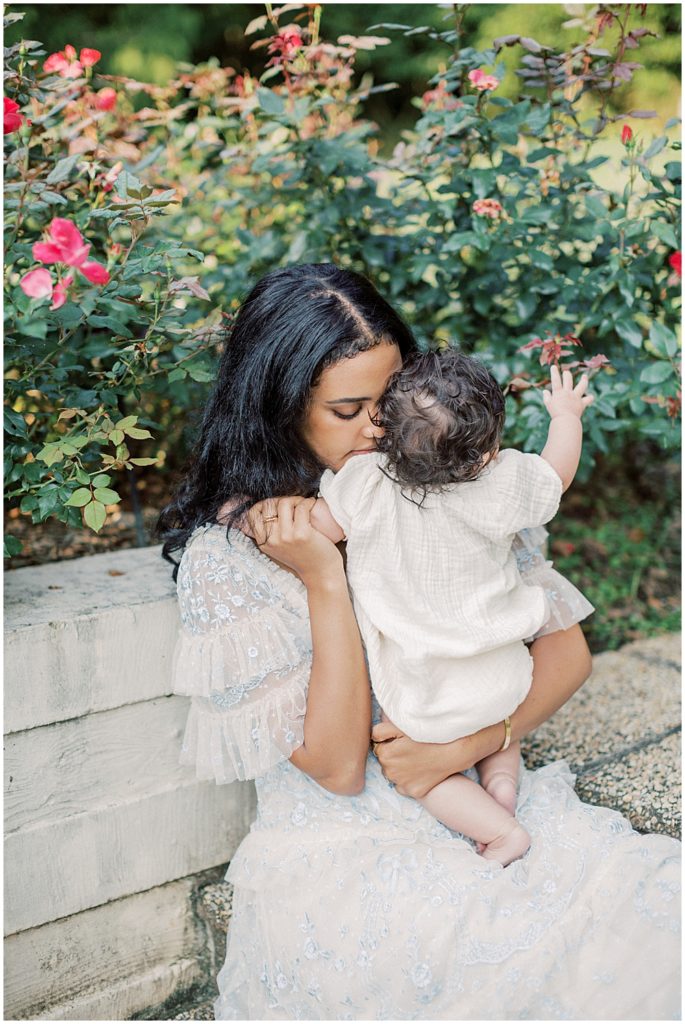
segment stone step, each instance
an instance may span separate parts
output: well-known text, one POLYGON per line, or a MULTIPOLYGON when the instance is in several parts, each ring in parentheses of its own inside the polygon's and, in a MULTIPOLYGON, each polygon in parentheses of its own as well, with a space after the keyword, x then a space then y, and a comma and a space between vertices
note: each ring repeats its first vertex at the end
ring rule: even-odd
POLYGON ((195 1020, 210 1021, 214 1020, 213 1001, 210 1000, 192 1005, 169 1019, 174 1020, 195 1020))
POLYGON ((681 729, 681 637, 678 632, 635 641, 615 651, 603 652, 594 658, 592 675, 582 688, 550 719, 521 744, 526 765, 533 769, 561 758, 566 760, 576 775, 576 790, 583 801, 618 810, 628 818, 635 829, 642 832, 659 832, 679 838, 681 833, 680 733, 681 729))

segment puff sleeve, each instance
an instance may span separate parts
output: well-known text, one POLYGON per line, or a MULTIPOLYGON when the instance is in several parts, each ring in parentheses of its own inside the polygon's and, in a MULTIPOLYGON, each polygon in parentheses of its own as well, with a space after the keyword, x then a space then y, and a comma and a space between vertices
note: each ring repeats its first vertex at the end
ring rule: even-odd
POLYGON ((464 520, 486 536, 496 539, 517 533, 526 528, 539 527, 550 521, 557 512, 562 494, 562 482, 555 470, 539 455, 522 453, 513 449, 504 449, 475 482, 462 485, 469 488, 468 494, 471 500, 461 506, 464 520))
POLYGON ((355 522, 365 521, 378 484, 383 458, 378 452, 354 456, 335 474, 330 470, 324 470, 319 485, 319 494, 327 501, 331 513, 346 535, 352 532, 355 522))
POLYGON ((230 543, 222 526, 202 528, 193 536, 181 559, 177 587, 182 626, 173 659, 173 691, 192 698, 181 754, 181 763, 195 765, 197 777, 223 783, 256 777, 291 755, 303 742, 307 690, 311 666, 311 640, 304 587, 297 579, 276 566, 238 531, 232 531, 230 543))

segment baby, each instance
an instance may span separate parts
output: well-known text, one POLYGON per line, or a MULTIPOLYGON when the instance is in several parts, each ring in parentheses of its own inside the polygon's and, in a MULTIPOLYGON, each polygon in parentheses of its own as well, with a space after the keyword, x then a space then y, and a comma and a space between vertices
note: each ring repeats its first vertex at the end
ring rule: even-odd
MULTIPOLYGON (((581 416, 593 398, 586 395, 586 376, 574 387, 570 372, 551 368, 551 390, 542 394, 551 419, 547 441, 541 455, 498 449, 505 415, 502 389, 481 363, 454 350, 417 355, 393 377, 379 405, 378 418, 384 429, 378 451, 352 457, 338 473, 324 472, 311 522, 333 540, 347 539, 347 572, 359 626, 366 646, 372 684, 385 718, 419 742, 448 742, 502 720, 505 729, 502 749, 477 764, 480 785, 463 775, 453 775, 432 789, 420 802, 451 829, 472 837, 483 856, 506 865, 527 851, 531 838, 514 817, 520 755, 518 743, 510 743, 509 717, 526 696, 532 680, 532 660, 524 641, 544 632, 556 599, 542 587, 523 583, 513 547, 517 531, 549 522, 576 472, 582 447, 581 416)), ((555 573, 569 591, 579 592, 555 573)))

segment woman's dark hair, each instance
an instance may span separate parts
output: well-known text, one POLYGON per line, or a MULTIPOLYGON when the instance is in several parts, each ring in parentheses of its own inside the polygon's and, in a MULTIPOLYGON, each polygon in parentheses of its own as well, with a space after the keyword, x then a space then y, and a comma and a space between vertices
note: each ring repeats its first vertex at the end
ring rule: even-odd
POLYGON ((484 467, 484 457, 494 452, 499 444, 505 416, 504 397, 500 386, 484 365, 477 360, 452 348, 439 352, 427 352, 411 358, 391 379, 379 403, 377 417, 385 432, 377 443, 388 458, 388 475, 411 491, 436 491, 452 484, 476 479, 484 467))
POLYGON ((215 521, 219 509, 230 499, 242 499, 229 518, 229 527, 255 502, 278 495, 314 495, 324 468, 300 435, 312 388, 326 367, 384 342, 397 344, 403 357, 417 347, 410 329, 364 276, 329 264, 302 264, 279 269, 264 276, 246 297, 231 328, 219 366, 217 380, 205 409, 197 443, 185 475, 171 503, 162 510, 156 530, 164 539, 163 556, 176 565, 171 553, 181 551, 195 528, 215 521))

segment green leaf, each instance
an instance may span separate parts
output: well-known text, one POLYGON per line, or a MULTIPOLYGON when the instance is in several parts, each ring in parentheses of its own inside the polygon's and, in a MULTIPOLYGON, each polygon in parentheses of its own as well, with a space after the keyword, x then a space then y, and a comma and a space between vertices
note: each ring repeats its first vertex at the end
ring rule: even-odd
POLYGON ((120 445, 124 439, 124 431, 117 429, 113 429, 109 434, 109 438, 110 442, 116 445, 120 445))
POLYGON ((75 477, 78 482, 84 485, 90 485, 90 477, 86 472, 79 468, 77 468, 75 472, 75 477))
POLYGON ((633 320, 626 318, 621 318, 615 322, 615 330, 621 340, 625 339, 634 348, 639 349, 642 347, 643 339, 643 334, 639 327, 633 320))
POLYGON ((661 384, 675 374, 672 365, 667 362, 659 361, 648 366, 640 373, 640 382, 650 384, 661 384))
POLYGON ((127 427, 134 426, 138 419, 138 415, 131 415, 123 418, 119 420, 114 424, 117 429, 126 431, 127 427))
POLYGON ((524 292, 516 298, 515 302, 516 310, 519 320, 524 321, 528 320, 533 314, 537 307, 538 301, 537 296, 531 292, 524 292))
POLYGON ((27 337, 40 340, 44 340, 47 336, 48 324, 45 319, 32 319, 21 319, 17 321, 17 327, 20 333, 27 337))
POLYGON ((9 408, 5 407, 4 412, 4 426, 5 432, 13 436, 23 438, 28 438, 27 426, 23 416, 19 413, 9 408))
POLYGON ((536 135, 540 135, 549 122, 551 111, 551 105, 547 103, 537 107, 533 107, 526 119, 525 123, 529 131, 536 135))
POLYGON ((185 379, 187 375, 186 369, 181 367, 177 367, 169 373, 167 379, 169 383, 179 380, 185 379))
POLYGON ((650 326, 649 337, 650 341, 658 353, 664 356, 671 357, 675 356, 678 350, 678 340, 675 334, 667 327, 658 321, 653 321, 650 326))
POLYGON ((76 490, 64 504, 68 506, 77 507, 82 507, 89 503, 92 497, 90 488, 84 487, 76 490))
POLYGON ((106 510, 104 504, 95 500, 85 507, 84 516, 86 524, 97 533, 100 531, 106 520, 106 510))
POLYGON ((198 261, 203 262, 205 258, 204 254, 198 250, 185 247, 183 248, 177 247, 167 249, 164 255, 169 256, 181 256, 181 257, 190 255, 197 259, 198 261))
POLYGON ((642 160, 648 160, 663 150, 669 142, 667 136, 661 136, 654 140, 642 156, 642 160))
POLYGON ((188 364, 187 371, 192 379, 198 382, 208 382, 214 380, 215 374, 205 366, 188 364))
POLYGON ((657 220, 652 220, 650 226, 651 232, 661 241, 666 245, 674 249, 678 249, 678 241, 673 226, 669 223, 657 220))
POLYGON ((285 110, 285 105, 284 98, 280 95, 271 90, 261 88, 257 88, 257 96, 260 107, 267 115, 276 116, 283 114, 285 110))
POLYGON ((110 505, 115 504, 121 501, 121 498, 116 491, 106 487, 97 487, 94 492, 94 498, 106 505, 110 505))
POLYGON ((144 458, 131 458, 130 461, 133 464, 139 466, 145 466, 156 465, 158 461, 156 458, 142 457, 144 458))
POLYGON ((4 539, 4 557, 10 558, 20 553, 23 549, 23 543, 17 538, 7 534, 4 539))
POLYGON ((95 487, 105 487, 111 482, 111 478, 108 474, 104 473, 100 473, 95 476, 92 481, 92 485, 95 487))
POLYGON ((114 318, 109 316, 92 315, 88 319, 89 326, 98 327, 104 327, 109 329, 117 335, 127 338, 132 338, 133 336, 127 326, 120 321, 114 318))
POLYGON ((588 212, 591 216, 598 219, 604 219, 607 215, 608 211, 606 206, 600 197, 596 195, 588 194, 585 198, 585 205, 588 212))
POLYGON ((554 261, 550 255, 539 250, 531 249, 528 255, 533 266, 546 271, 552 271, 554 268, 554 261))
POLYGON ((76 165, 79 159, 79 155, 77 154, 59 160, 53 169, 46 178, 46 183, 52 185, 64 181, 70 177, 72 171, 76 165))
POLYGON ((75 304, 70 302, 66 304, 61 308, 55 311, 51 311, 51 315, 57 324, 68 329, 74 327, 84 319, 83 314, 83 310, 75 304))
POLYGON ((37 454, 36 458, 44 462, 48 466, 49 466, 62 461, 64 457, 60 448, 55 445, 48 444, 37 454))
POLYGON ((30 512, 38 507, 38 498, 34 495, 25 495, 22 499, 20 505, 20 510, 23 512, 30 512))
POLYGON ((153 436, 148 430, 140 428, 134 427, 126 428, 125 433, 130 437, 136 439, 143 439, 150 438, 153 436))

